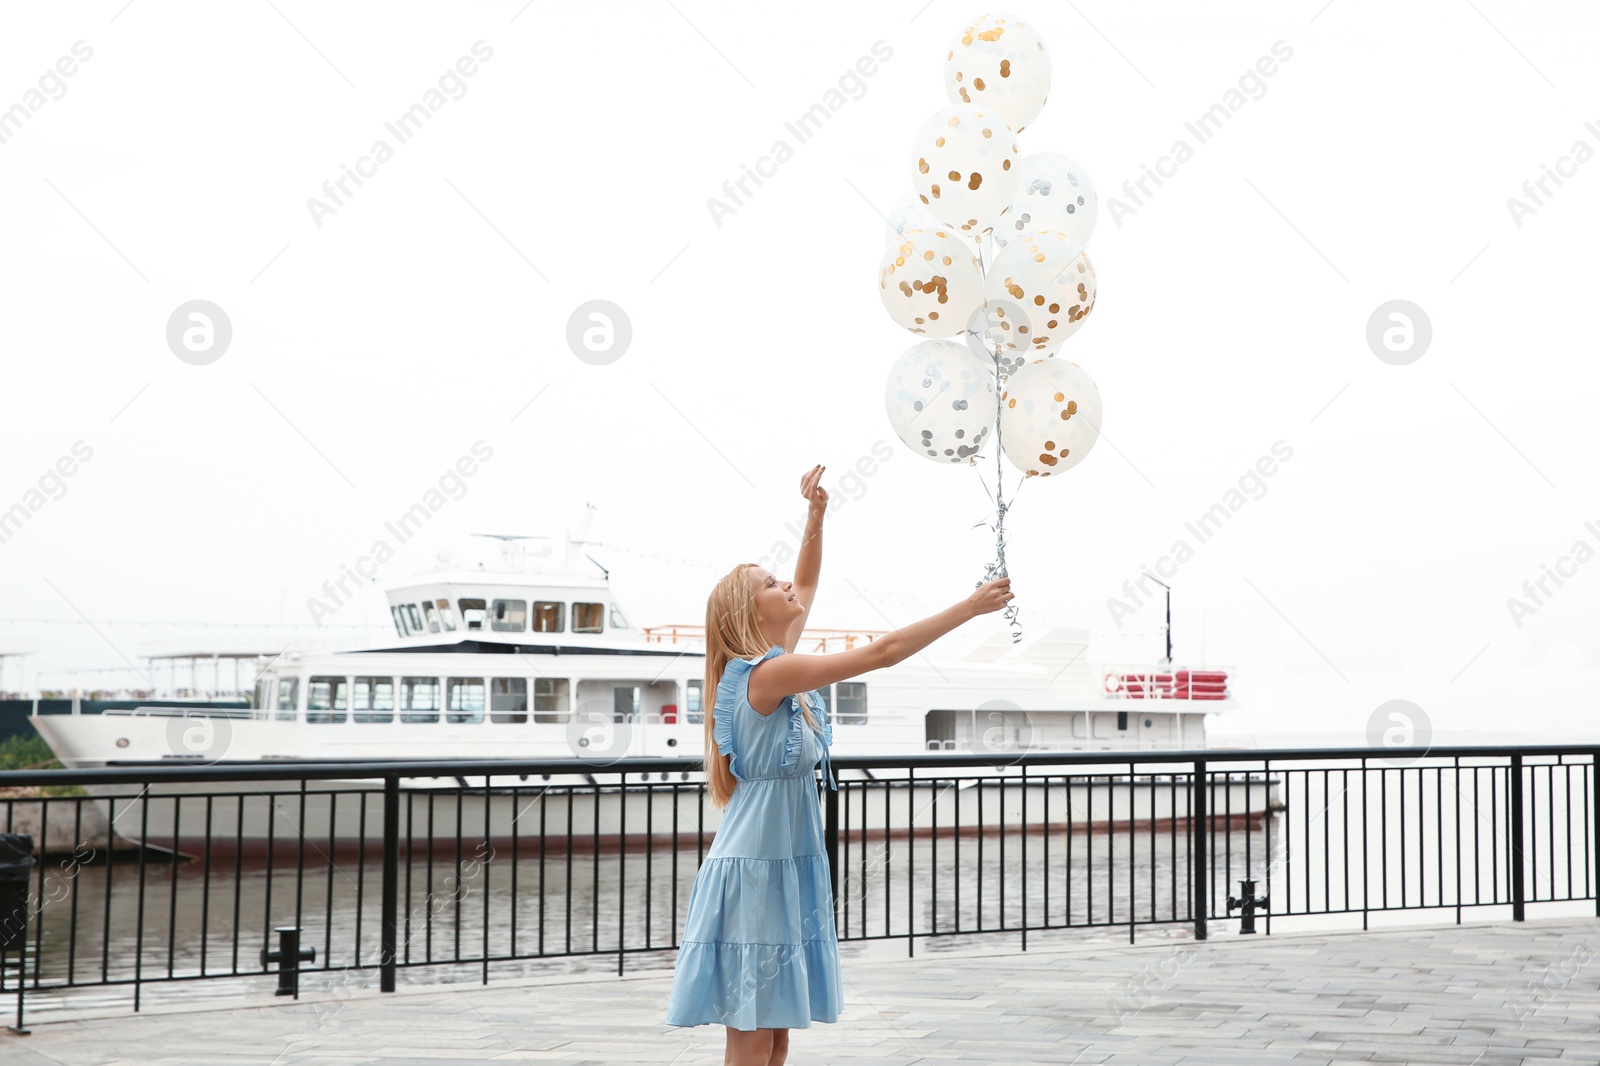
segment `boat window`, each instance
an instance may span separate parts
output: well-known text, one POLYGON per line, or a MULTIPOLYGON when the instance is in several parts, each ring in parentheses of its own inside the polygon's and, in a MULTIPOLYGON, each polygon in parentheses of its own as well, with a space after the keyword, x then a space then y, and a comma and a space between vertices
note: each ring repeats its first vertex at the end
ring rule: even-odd
POLYGON ((275 719, 281 721, 294 721, 297 715, 298 703, 298 678, 283 678, 278 681, 275 719))
POLYGON ((839 682, 835 687, 836 711, 835 720, 842 724, 864 724, 867 720, 867 685, 863 682, 839 682))
POLYGON ((349 679, 344 677, 314 676, 309 680, 306 719, 307 723, 343 723, 348 709, 349 679))
POLYGON ((568 722, 570 713, 569 694, 569 681, 565 678, 540 678, 534 680, 534 722, 559 723, 568 722))
MULTIPOLYGON (((268 706, 270 682, 266 679, 258 679, 255 684, 253 697, 251 701, 251 708, 255 710, 263 710, 268 706)), ((265 717, 265 715, 257 715, 256 717, 265 717)))
POLYGON ((440 690, 438 679, 431 677, 406 677, 401 679, 401 720, 405 723, 434 723, 439 720, 440 690))
POLYGON ((686 682, 686 721, 691 724, 703 724, 703 704, 702 699, 703 681, 699 679, 691 679, 686 682))
POLYGON ((430 632, 437 633, 441 631, 441 627, 436 615, 435 607, 432 601, 424 600, 421 605, 422 609, 428 628, 430 632))
POLYGON ((439 616, 446 631, 456 631, 457 627, 453 610, 448 599, 440 598, 437 602, 439 616))
POLYGON ((463 598, 458 601, 465 628, 470 631, 482 630, 486 611, 486 601, 482 599, 470 598, 463 598))
POLYGON ((417 606, 414 604, 405 604, 404 610, 411 629, 413 634, 420 634, 424 628, 417 606))
POLYGON ((494 631, 507 632, 523 632, 526 627, 526 600, 495 599, 493 603, 493 609, 491 613, 491 626, 494 631))
POLYGON ((446 716, 449 723, 475 723, 483 721, 485 689, 484 678, 448 678, 446 716))
POLYGON ((527 684, 525 678, 493 678, 491 682, 490 721, 497 723, 520 724, 527 722, 527 684))
POLYGON ((403 637, 408 635, 403 616, 398 607, 390 606, 391 616, 398 634, 403 637))
POLYGON ((388 723, 393 721, 394 705, 394 683, 392 677, 356 677, 354 683, 353 721, 360 723, 388 723))
POLYGON ((603 629, 603 619, 604 605, 600 603, 576 603, 572 603, 572 632, 577 633, 601 633, 603 629))
POLYGON ((613 629, 627 628, 629 624, 620 610, 615 605, 611 605, 609 613, 610 617, 610 624, 613 629))
POLYGON ((564 628, 565 603, 557 601, 536 601, 533 605, 533 632, 562 632, 564 628))

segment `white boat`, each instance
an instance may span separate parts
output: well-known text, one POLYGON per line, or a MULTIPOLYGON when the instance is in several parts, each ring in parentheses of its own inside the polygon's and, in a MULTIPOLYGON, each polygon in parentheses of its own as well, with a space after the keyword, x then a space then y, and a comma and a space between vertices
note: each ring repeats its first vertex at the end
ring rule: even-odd
MULTIPOLYGON (((564 564, 552 567, 518 538, 503 538, 498 564, 441 568, 386 590, 394 637, 377 644, 337 650, 291 650, 260 659, 250 708, 234 712, 157 704, 93 713, 34 715, 30 719, 63 763, 72 768, 135 764, 345 762, 379 761, 501 758, 586 760, 605 775, 404 779, 410 819, 402 832, 426 833, 416 818, 427 817, 434 836, 455 837, 458 814, 465 833, 500 841, 546 831, 585 842, 713 831, 719 813, 707 803, 685 803, 702 777, 697 771, 626 773, 630 760, 704 754, 703 631, 698 624, 635 627, 615 597, 607 575, 581 571, 586 544, 582 532, 568 536, 564 564), (655 791, 616 789, 617 771, 655 791)), ((961 656, 919 653, 892 667, 822 690, 833 725, 834 754, 898 756, 934 751, 983 755, 988 765, 962 769, 958 786, 918 770, 918 783, 864 788, 851 799, 880 809, 865 824, 897 832, 979 825, 980 806, 992 826, 1072 819, 1073 827, 1182 823, 1189 817, 1188 792, 1159 776, 1095 772, 1023 785, 1015 757, 1029 752, 1142 752, 1204 749, 1207 718, 1231 709, 1227 670, 1090 665, 1087 630, 1057 627, 1018 647, 1004 629, 961 656)), ((379 804, 331 793, 382 786, 370 780, 310 784, 303 800, 298 783, 250 782, 244 802, 221 794, 209 803, 212 827, 245 846, 297 839, 301 825, 315 839, 381 838, 379 804)), ((188 852, 202 848, 208 806, 194 792, 239 793, 242 786, 157 785, 110 811, 121 836, 188 852)), ((1260 778, 1213 786, 1209 809, 1249 823, 1279 805, 1273 783, 1260 778)), ((830 652, 861 646, 885 631, 806 630, 797 652, 830 652)), ((840 785, 871 780, 871 773, 839 772, 840 785)), ((131 796, 141 789, 109 786, 100 793, 131 796)))

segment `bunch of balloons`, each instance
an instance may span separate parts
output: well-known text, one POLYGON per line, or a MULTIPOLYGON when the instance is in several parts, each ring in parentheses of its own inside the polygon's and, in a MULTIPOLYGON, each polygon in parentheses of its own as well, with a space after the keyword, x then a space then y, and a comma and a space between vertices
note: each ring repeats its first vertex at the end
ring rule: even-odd
MULTIPOLYGON (((918 130, 911 152, 912 188, 889 214, 887 247, 879 268, 880 297, 894 322, 925 339, 906 350, 889 370, 885 397, 889 420, 906 447, 936 463, 970 465, 993 434, 1001 453, 1028 478, 1062 474, 1084 460, 1098 438, 1102 411, 1098 389, 1085 370, 1057 354, 1093 311, 1097 294, 1096 272, 1084 250, 1098 219, 1098 198, 1087 173, 1072 159, 1053 153, 1023 155, 1017 137, 1044 107, 1051 83, 1051 57, 1034 28, 1011 14, 987 14, 963 29, 950 46, 943 71, 949 105, 933 113, 918 130)), ((989 576, 1004 576, 1004 496, 997 483, 997 557, 989 576)))
POLYGON ((1097 293, 1096 272, 1085 250, 1098 216, 1098 198, 1088 174, 1072 159, 1054 153, 1022 154, 1017 135, 1040 114, 1051 85, 1051 57, 1033 26, 1011 15, 989 13, 959 33, 945 59, 945 86, 951 103, 927 118, 916 135, 911 155, 913 189, 893 208, 878 280, 883 304, 894 322, 926 339, 906 350, 889 371, 886 393, 887 417, 905 446, 934 462, 970 465, 992 431, 999 434, 1006 457, 1027 477, 1061 474, 1083 460, 1097 439, 1102 403, 1090 375, 1057 354, 1093 311, 1097 293))

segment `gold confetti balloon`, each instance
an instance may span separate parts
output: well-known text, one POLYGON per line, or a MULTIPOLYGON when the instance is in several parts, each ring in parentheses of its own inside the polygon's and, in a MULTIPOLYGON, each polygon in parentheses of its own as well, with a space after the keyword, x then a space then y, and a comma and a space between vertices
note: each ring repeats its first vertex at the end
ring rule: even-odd
POLYGON ((1036 359, 1012 373, 1004 385, 1000 399, 1001 447, 1008 460, 1028 477, 1061 474, 1086 458, 1099 436, 1103 408, 1097 387, 1088 374, 1078 365, 1059 358, 1036 359))
POLYGON ((890 240, 880 266, 880 297, 893 321, 914 333, 935 337, 950 337, 963 331, 973 310, 982 302, 984 279, 971 242, 944 228, 908 229, 890 240))
POLYGON ((993 363, 980 360, 962 343, 950 340, 926 340, 905 351, 891 367, 886 383, 885 404, 890 424, 905 445, 919 455, 936 463, 969 465, 994 427, 996 406, 993 363))
POLYGON ((1098 286, 1093 266, 1079 243, 1064 233, 1046 230, 1026 233, 1015 238, 995 256, 985 282, 985 298, 992 303, 1010 300, 1025 310, 1029 318, 1026 347, 1039 357, 1056 353, 1067 338, 1077 331, 1094 307, 1098 286))
POLYGON ((1051 58, 1035 28, 1012 15, 995 13, 983 16, 959 33, 949 48, 945 68, 946 89, 951 102, 990 108, 1019 133, 1038 116, 1048 98, 1052 77, 1051 58))
POLYGON ((1098 195, 1086 170, 1070 158, 1052 153, 1037 153, 1023 158, 1018 165, 1019 175, 1016 194, 994 227, 994 236, 997 246, 1004 247, 1017 236, 1035 230, 1052 230, 1061 232, 1086 247, 1095 228, 1099 212, 1098 195))
POLYGON ((920 128, 913 143, 912 162, 913 186, 924 206, 945 225, 965 235, 981 235, 989 230, 1015 195, 1021 153, 1012 130, 997 113, 987 108, 956 104, 933 113, 920 128))

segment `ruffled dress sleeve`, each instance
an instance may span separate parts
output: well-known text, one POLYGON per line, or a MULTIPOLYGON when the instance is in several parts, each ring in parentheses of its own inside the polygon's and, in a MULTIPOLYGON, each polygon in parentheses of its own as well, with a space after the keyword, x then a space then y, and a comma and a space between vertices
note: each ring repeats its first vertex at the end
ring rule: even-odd
POLYGON ((738 757, 734 735, 734 720, 738 706, 746 697, 749 675, 754 666, 783 652, 782 646, 776 644, 762 656, 750 659, 734 658, 729 661, 718 684, 713 711, 713 739, 720 753, 729 757, 729 769, 735 779, 744 780, 738 768, 738 757))
MULTIPOLYGON (((791 705, 790 726, 786 739, 782 765, 785 770, 793 770, 798 768, 804 749, 804 734, 809 727, 805 720, 803 703, 799 695, 790 696, 791 705)), ((810 690, 806 695, 811 697, 810 703, 815 707, 818 724, 817 737, 820 750, 820 767, 830 788, 837 791, 837 784, 832 773, 829 751, 832 742, 831 725, 825 702, 819 690, 810 690)))

